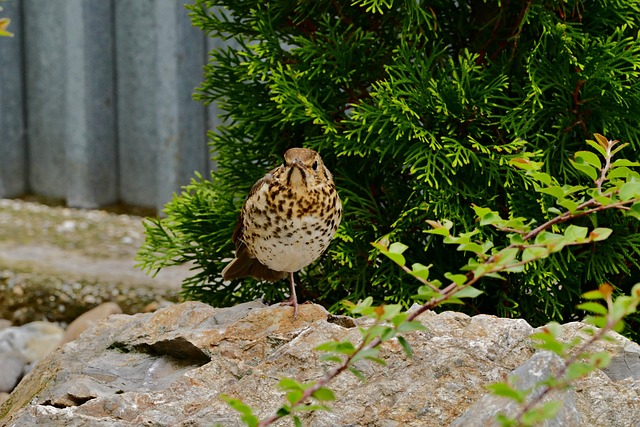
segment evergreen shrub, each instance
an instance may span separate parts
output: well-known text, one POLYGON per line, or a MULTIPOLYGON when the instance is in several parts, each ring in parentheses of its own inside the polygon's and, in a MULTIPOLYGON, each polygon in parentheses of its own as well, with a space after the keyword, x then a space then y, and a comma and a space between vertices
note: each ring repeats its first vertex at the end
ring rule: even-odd
MULTIPOLYGON (((280 162, 287 148, 303 146, 318 150, 334 175, 344 206, 343 224, 326 255, 299 274, 299 299, 315 301, 337 311, 341 300, 357 301, 371 295, 375 302, 410 305, 419 285, 390 262, 384 262, 372 243, 383 236, 407 244, 409 260, 432 266, 431 278, 464 266, 469 255, 427 235, 426 220, 447 219, 456 224, 455 234, 474 228, 474 204, 500 212, 503 218, 526 217, 541 223, 556 214, 554 196, 534 193, 530 177, 507 163, 518 156, 544 163, 544 170, 568 186, 594 183, 592 179, 571 165, 573 157, 596 132, 631 144, 617 156, 636 160, 640 142, 640 0, 540 0, 516 1, 470 0, 455 1, 389 0, 263 0, 198 1, 188 6, 193 23, 213 38, 226 41, 213 50, 196 98, 206 103, 216 102, 224 112, 225 124, 210 132, 211 150, 219 169, 209 177, 198 176, 165 207, 165 218, 147 222, 146 241, 139 254, 142 265, 152 271, 172 264, 194 262, 194 275, 183 283, 184 296, 223 307, 259 297, 274 303, 285 298, 287 281, 270 284, 247 279, 225 285, 219 274, 234 252, 231 237, 241 206, 253 183, 280 162)), ((488 279, 477 285, 485 293, 459 309, 471 314, 482 313, 524 318, 536 326, 547 322, 577 320, 579 296, 605 282, 627 295, 640 276, 640 232, 636 219, 605 211, 597 217, 580 218, 573 224, 613 228, 613 235, 601 244, 574 247, 528 266, 523 273, 488 279)), ((483 228, 481 237, 502 245, 503 235, 483 228)), ((553 230, 561 233, 569 224, 557 224, 553 230)))

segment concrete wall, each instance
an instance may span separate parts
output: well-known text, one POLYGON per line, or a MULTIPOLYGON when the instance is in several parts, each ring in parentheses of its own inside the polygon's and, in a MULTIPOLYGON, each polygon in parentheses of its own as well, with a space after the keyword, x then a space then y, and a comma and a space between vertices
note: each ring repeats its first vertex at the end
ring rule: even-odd
POLYGON ((183 4, 174 0, 9 0, 3 3, 2 15, 10 18, 14 38, 0 38, 0 197, 13 197, 29 193, 62 200, 73 207, 98 207, 118 202, 160 209, 198 170, 206 175, 213 166, 209 159, 206 131, 216 125, 218 111, 192 100, 192 94, 203 78, 202 70, 211 42, 198 30, 192 27, 183 4))

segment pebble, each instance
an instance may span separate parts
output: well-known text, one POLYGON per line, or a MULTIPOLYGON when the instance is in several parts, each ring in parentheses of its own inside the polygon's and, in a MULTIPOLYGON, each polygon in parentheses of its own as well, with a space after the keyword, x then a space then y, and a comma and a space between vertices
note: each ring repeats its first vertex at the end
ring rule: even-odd
POLYGON ((18 382, 30 369, 35 363, 60 344, 64 331, 61 327, 49 322, 36 321, 20 326, 10 326, 0 330, 0 367, 0 392, 10 392, 18 382))
POLYGON ((111 302, 106 302, 84 313, 70 323, 62 339, 62 344, 72 341, 79 337, 85 330, 101 320, 113 314, 117 314, 122 313, 122 310, 118 304, 111 302))

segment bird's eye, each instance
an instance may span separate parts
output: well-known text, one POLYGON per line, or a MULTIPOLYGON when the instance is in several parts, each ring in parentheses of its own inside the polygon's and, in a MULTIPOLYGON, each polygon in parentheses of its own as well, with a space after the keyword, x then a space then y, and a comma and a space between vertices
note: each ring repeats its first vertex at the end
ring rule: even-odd
POLYGON ((314 171, 317 170, 318 166, 318 162, 316 161, 314 161, 313 165, 312 163, 312 168, 314 171))

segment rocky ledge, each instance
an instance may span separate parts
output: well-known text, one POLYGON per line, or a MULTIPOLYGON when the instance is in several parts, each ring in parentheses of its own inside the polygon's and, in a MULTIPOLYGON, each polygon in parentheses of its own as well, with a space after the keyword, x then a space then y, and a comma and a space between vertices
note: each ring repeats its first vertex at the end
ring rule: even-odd
MULTIPOLYGON (((258 301, 220 310, 194 301, 163 308, 153 313, 130 315, 114 314, 42 359, 0 407, 0 418, 4 426, 186 426, 241 425, 238 414, 218 398, 221 393, 241 398, 263 418, 273 413, 283 401, 283 394, 275 385, 284 376, 307 382, 320 378, 331 365, 321 361, 314 347, 329 340, 360 339, 354 319, 329 315, 320 305, 304 304, 296 321, 291 320, 291 307, 265 306, 258 301)), ((561 362, 551 353, 534 351, 528 336, 535 330, 523 320, 504 319, 483 315, 470 317, 456 312, 426 313, 420 319, 428 329, 405 335, 414 350, 414 358, 407 358, 396 340, 384 343, 381 353, 387 367, 360 361, 356 367, 368 377, 366 383, 347 373, 330 383, 337 396, 331 411, 303 414, 303 425, 316 426, 478 426, 493 425, 493 417, 498 410, 513 410, 504 400, 487 395, 485 386, 515 373, 523 389, 556 369, 561 362)), ((563 401, 563 409, 549 426, 638 426, 640 418, 640 346, 614 333, 609 341, 598 343, 596 351, 607 350, 614 360, 609 368, 595 372, 550 398, 563 401)), ((564 339, 588 337, 583 323, 564 324, 564 339)), ((275 425, 291 425, 290 419, 275 425)))

